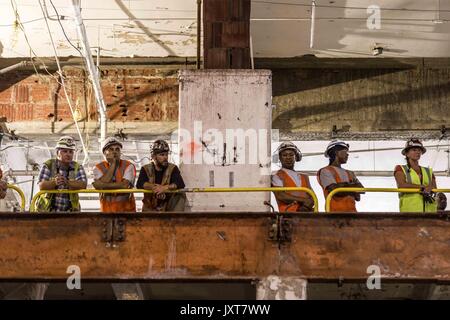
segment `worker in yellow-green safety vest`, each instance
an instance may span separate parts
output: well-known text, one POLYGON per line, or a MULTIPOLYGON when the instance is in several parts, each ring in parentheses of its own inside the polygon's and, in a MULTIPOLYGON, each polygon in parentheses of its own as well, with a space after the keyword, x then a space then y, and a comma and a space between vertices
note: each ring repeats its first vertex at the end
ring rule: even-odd
POLYGON ((394 174, 398 188, 402 188, 421 189, 420 193, 402 193, 399 195, 400 199, 400 212, 437 212, 437 205, 435 196, 431 189, 437 189, 435 177, 431 168, 427 167, 423 167, 418 164, 421 157, 426 151, 426 149, 418 139, 411 139, 406 142, 405 148, 401 152, 406 158, 407 165, 398 165, 395 167, 394 174))
MULTIPOLYGON (((50 159, 45 162, 42 167, 38 178, 40 190, 60 190, 64 189, 73 190, 85 189, 87 184, 87 178, 83 166, 75 161, 73 161, 74 154, 76 147, 74 139, 69 136, 63 136, 58 141, 56 145, 56 158, 50 159)), ((37 199, 36 208, 38 212, 76 212, 80 211, 79 197, 77 193, 60 193, 56 194, 43 194, 37 199)))

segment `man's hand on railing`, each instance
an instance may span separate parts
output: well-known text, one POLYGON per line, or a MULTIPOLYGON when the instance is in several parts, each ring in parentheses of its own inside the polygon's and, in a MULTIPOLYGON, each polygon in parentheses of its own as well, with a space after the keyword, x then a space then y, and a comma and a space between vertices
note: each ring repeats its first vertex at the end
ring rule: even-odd
POLYGON ((165 191, 169 190, 169 186, 168 185, 164 185, 154 184, 152 188, 152 189, 156 194, 157 195, 164 194, 165 191))
POLYGON ((62 175, 58 174, 56 174, 55 178, 54 178, 56 186, 59 187, 63 186, 63 187, 67 186, 67 182, 68 182, 66 178, 62 175))

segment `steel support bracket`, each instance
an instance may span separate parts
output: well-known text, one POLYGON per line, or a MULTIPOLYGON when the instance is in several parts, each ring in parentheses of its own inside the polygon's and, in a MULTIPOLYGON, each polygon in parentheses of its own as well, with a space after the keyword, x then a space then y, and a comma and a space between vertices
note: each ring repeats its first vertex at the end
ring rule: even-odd
POLYGON ((116 218, 112 219, 105 219, 102 224, 102 241, 109 243, 121 242, 125 241, 126 235, 125 231, 126 229, 126 220, 122 218, 116 218))
POLYGON ((288 218, 284 217, 280 214, 277 214, 275 217, 270 219, 268 237, 270 241, 276 241, 280 243, 287 242, 291 242, 292 226, 288 218))

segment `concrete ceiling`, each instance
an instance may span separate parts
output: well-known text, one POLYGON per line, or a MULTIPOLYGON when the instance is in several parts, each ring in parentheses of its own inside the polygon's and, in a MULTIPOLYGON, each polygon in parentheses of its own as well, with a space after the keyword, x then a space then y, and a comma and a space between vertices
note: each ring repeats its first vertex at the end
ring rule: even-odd
MULTIPOLYGON (((361 57, 372 56, 372 48, 375 43, 385 48, 382 57, 448 57, 450 52, 450 0, 317 0, 313 49, 310 47, 311 25, 311 0, 253 0, 252 5, 251 33, 255 57, 289 57, 313 54, 319 57, 361 57), (370 5, 378 5, 381 9, 381 29, 370 30, 367 26, 367 19, 373 14, 366 11, 370 5)), ((100 2, 81 1, 82 11, 91 46, 101 48, 101 55, 114 57, 147 56, 161 57, 170 56, 196 56, 196 0, 104 0, 100 2)), ((39 2, 35 0, 15 0, 18 15, 29 40, 28 45, 21 27, 16 21, 16 15, 10 0, 0 0, 0 10, 2 17, 0 24, 0 57, 29 57, 31 47, 37 56, 53 56, 51 44, 39 2)), ((51 19, 49 24, 60 56, 80 55, 65 38, 49 0, 45 0, 51 19)), ((73 14, 70 0, 52 0, 59 14, 65 16, 61 24, 70 40, 77 46, 80 42, 72 18, 73 14)))

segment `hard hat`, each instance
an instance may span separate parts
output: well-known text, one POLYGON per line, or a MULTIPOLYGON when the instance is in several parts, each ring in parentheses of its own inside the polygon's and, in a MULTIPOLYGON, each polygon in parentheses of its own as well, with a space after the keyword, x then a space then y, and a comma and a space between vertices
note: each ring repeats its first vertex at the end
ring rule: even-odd
POLYGON ((402 155, 405 155, 408 150, 415 147, 421 148, 422 152, 422 154, 426 153, 426 148, 425 148, 420 140, 413 138, 407 141, 403 150, 401 151, 402 155))
POLYGON ((56 150, 61 149, 77 150, 76 149, 76 145, 74 139, 70 136, 63 136, 58 140, 56 145, 55 148, 56 150))
POLYGON ((157 140, 152 144, 151 149, 151 154, 156 154, 165 152, 169 152, 170 150, 169 146, 167 142, 163 140, 157 140))
POLYGON ((328 145, 324 154, 325 156, 325 157, 329 158, 329 154, 330 150, 334 148, 335 147, 340 146, 349 149, 349 144, 345 143, 344 141, 338 140, 332 140, 328 145))
POLYGON ((293 150, 295 153, 295 161, 297 162, 301 161, 302 157, 301 151, 300 150, 294 143, 290 142, 284 142, 280 144, 280 145, 277 149, 278 154, 279 156, 281 152, 285 150, 293 150))
POLYGON ((103 154, 104 153, 106 149, 112 145, 116 144, 120 146, 120 148, 124 148, 123 147, 122 143, 116 138, 114 137, 108 137, 110 138, 106 138, 101 144, 101 149, 103 154))

